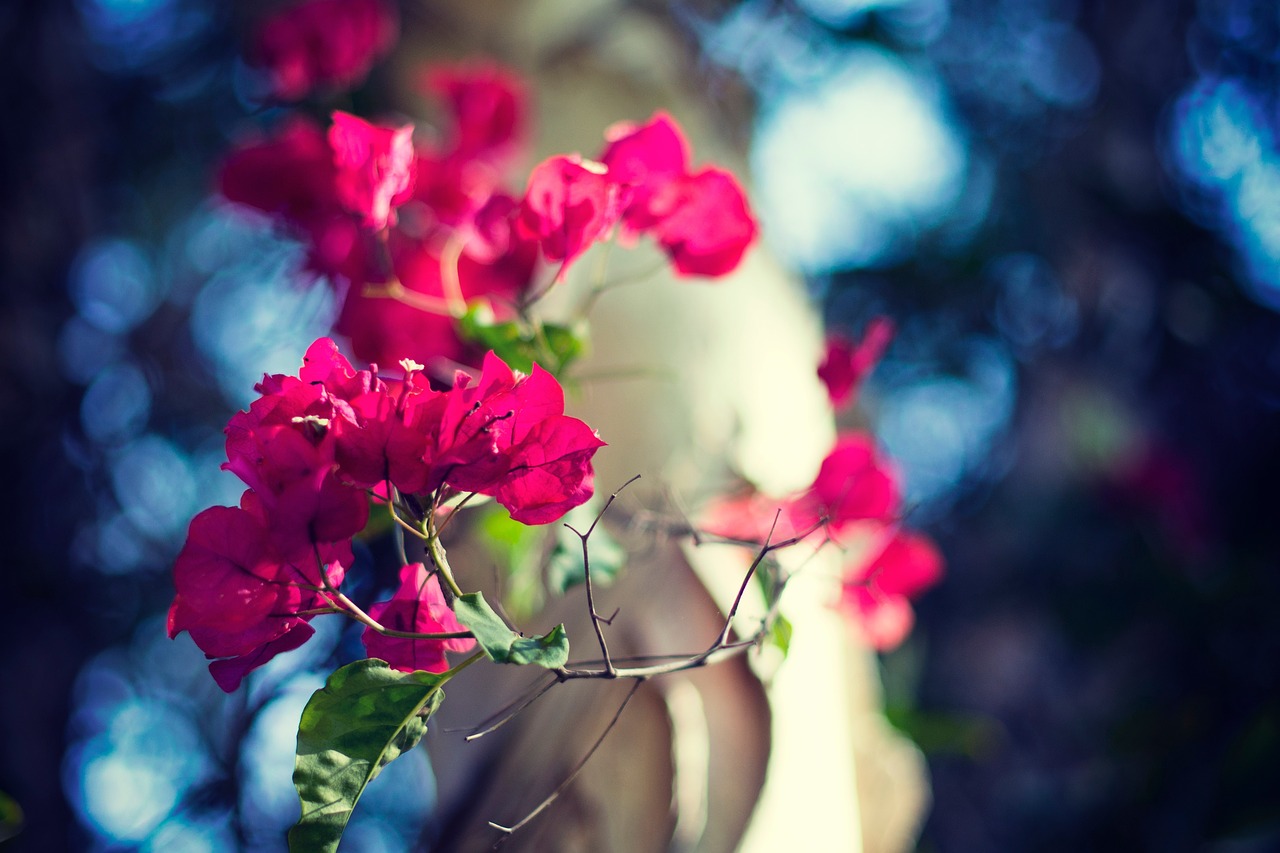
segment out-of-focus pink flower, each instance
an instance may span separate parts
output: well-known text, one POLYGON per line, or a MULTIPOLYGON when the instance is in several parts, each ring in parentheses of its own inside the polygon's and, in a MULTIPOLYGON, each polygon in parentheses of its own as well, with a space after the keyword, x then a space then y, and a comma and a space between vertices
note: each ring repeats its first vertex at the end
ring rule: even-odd
POLYGON ((860 522, 894 523, 902 501, 898 475, 891 463, 877 451, 873 438, 866 433, 848 432, 840 435, 835 445, 824 459, 813 483, 800 493, 784 498, 749 493, 713 505, 702 523, 707 531, 730 538, 751 542, 781 542, 809 532, 838 540, 847 529, 860 522))
POLYGON ((692 173, 689 168, 689 146, 675 120, 660 110, 642 127, 619 123, 607 133, 608 144, 599 159, 607 166, 609 180, 618 187, 623 234, 630 236, 651 232, 681 275, 720 277, 735 269, 759 231, 741 186, 730 173, 712 166, 692 173))
POLYGON ((415 161, 412 124, 394 128, 372 124, 346 112, 334 111, 327 138, 333 153, 336 195, 342 205, 359 216, 366 227, 378 232, 395 221, 394 208, 408 200, 412 193, 415 161))
MULTIPOLYGON (((478 364, 483 351, 461 339, 447 301, 444 280, 446 259, 438 240, 411 239, 393 230, 388 241, 395 278, 408 293, 403 298, 368 296, 354 288, 348 292, 334 329, 350 338, 356 357, 390 368, 407 357, 430 366, 449 363, 447 377, 457 363, 478 364)), ((457 260, 458 285, 465 300, 488 299, 499 319, 515 314, 510 306, 528 285, 536 262, 537 245, 512 239, 501 252, 493 250, 488 257, 476 258, 465 251, 457 260)))
POLYGON ((669 256, 678 274, 718 277, 734 270, 759 231, 741 187, 731 174, 715 167, 690 172, 688 143, 678 125, 668 114, 659 111, 643 126, 621 123, 606 132, 608 142, 598 163, 573 156, 552 157, 536 168, 530 180, 523 205, 521 223, 526 233, 538 240, 547 259, 562 262, 561 273, 594 242, 606 237, 616 223, 620 226, 622 239, 630 241, 642 234, 651 234, 669 256))
POLYGON ((862 382, 878 364, 894 335, 895 329, 893 322, 887 317, 876 316, 869 322, 860 341, 856 342, 840 335, 828 336, 823 361, 816 372, 827 388, 833 408, 842 408, 854 399, 862 382))
MULTIPOLYGON (((385 628, 398 631, 418 633, 449 633, 465 631, 445 602, 437 576, 428 573, 423 563, 404 565, 400 573, 400 583, 391 600, 372 604, 368 614, 385 628)), ((449 668, 445 651, 465 652, 475 647, 475 639, 465 638, 436 640, 403 638, 386 636, 366 627, 362 639, 369 656, 384 659, 391 668, 405 672, 422 671, 443 672, 449 668)))
POLYGON ((552 261, 560 261, 562 277, 570 264, 613 226, 617 218, 616 189, 603 165, 574 156, 557 155, 544 161, 531 172, 522 208, 520 223, 526 234, 539 243, 546 258, 552 261))
POLYGON ((914 624, 914 614, 910 601, 938 582, 942 575, 943 561, 940 553, 930 539, 922 535, 898 531, 881 550, 869 559, 849 567, 842 586, 842 604, 861 633, 874 648, 884 651, 894 648, 904 640, 914 624))
POLYGON ((453 123, 446 145, 448 159, 457 161, 482 162, 497 168, 504 168, 522 148, 527 134, 528 95, 524 83, 510 71, 489 61, 463 64, 432 66, 421 77, 423 90, 444 100, 453 123))
POLYGON ((828 533, 835 538, 852 523, 867 520, 886 522, 893 520, 901 505, 901 492, 898 475, 889 462, 878 453, 871 435, 858 432, 848 432, 839 436, 835 446, 824 459, 814 483, 788 507, 793 526, 802 531, 824 520, 828 533))
POLYGON ((748 207, 746 197, 735 177, 720 169, 708 168, 670 183, 654 197, 650 209, 668 213, 653 225, 654 236, 670 258, 677 272, 683 275, 717 277, 725 275, 737 268, 748 247, 755 241, 758 229, 748 207))
POLYGON ((294 117, 282 124, 270 138, 245 141, 238 144, 222 165, 218 181, 220 190, 228 199, 299 224, 306 224, 318 214, 329 214, 335 206, 333 154, 323 131, 307 118, 294 117))
POLYGON ((622 188, 621 220, 624 230, 633 236, 655 226, 672 212, 670 199, 664 197, 664 189, 687 175, 690 156, 688 143, 679 127, 669 115, 660 111, 645 125, 639 126, 629 122, 620 122, 607 129, 605 135, 607 144, 599 159, 608 168, 610 180, 622 188))
POLYGON ((219 189, 227 199, 279 218, 306 242, 308 249, 309 265, 319 273, 352 282, 375 280, 379 275, 371 269, 369 236, 354 215, 347 211, 337 196, 334 154, 323 130, 307 119, 293 118, 286 122, 269 138, 243 141, 224 161, 218 177, 219 189))
POLYGON ((307 0, 272 14, 262 22, 250 51, 250 62, 267 70, 274 96, 283 100, 298 100, 318 89, 345 89, 362 82, 375 62, 390 50, 397 38, 398 22, 394 6, 380 0, 307 0))

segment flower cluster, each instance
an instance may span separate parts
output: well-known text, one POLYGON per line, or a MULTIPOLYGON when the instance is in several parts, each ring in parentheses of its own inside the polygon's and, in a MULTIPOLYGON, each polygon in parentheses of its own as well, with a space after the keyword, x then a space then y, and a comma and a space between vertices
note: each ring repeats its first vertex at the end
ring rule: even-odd
POLYGON ((460 337, 455 323, 477 299, 485 301, 498 320, 513 313, 511 307, 532 289, 540 256, 559 265, 559 275, 592 244, 618 231, 624 241, 651 234, 681 275, 721 276, 735 269, 758 231, 742 189, 730 174, 713 166, 691 171, 688 145, 673 119, 659 112, 644 126, 619 125, 612 129, 598 162, 572 155, 554 156, 534 168, 522 196, 508 190, 502 178, 524 141, 526 108, 523 88, 511 74, 491 65, 434 68, 421 77, 424 92, 442 102, 450 127, 442 142, 415 137, 412 124, 380 125, 337 111, 327 132, 305 118, 290 118, 269 138, 245 141, 226 160, 218 182, 225 197, 278 218, 308 245, 309 266, 345 292, 336 330, 350 337, 358 358, 391 365, 403 358, 476 364, 479 353, 460 337))
MULTIPOLYGON (((942 578, 943 560, 930 539, 902 528, 903 497, 900 473, 878 450, 872 436, 862 431, 843 431, 822 462, 814 482, 797 494, 780 499, 755 492, 714 505, 709 514, 708 529, 732 539, 755 542, 820 536, 845 550, 846 560, 841 587, 841 603, 867 641, 879 650, 899 646, 915 622, 910 602, 942 578)), ((861 380, 873 369, 894 334, 889 320, 877 318, 869 325, 862 339, 856 342, 834 337, 829 341, 819 372, 836 407, 851 404, 861 380)))
POLYGON ((520 222, 537 239, 546 257, 565 266, 618 225, 624 239, 633 240, 640 234, 652 234, 681 275, 721 276, 735 269, 758 231, 739 183, 729 172, 713 167, 690 171, 689 145, 673 119, 660 110, 643 127, 621 122, 606 131, 607 144, 596 162, 573 155, 552 157, 538 166, 531 175, 520 222))
MULTIPOLYGON (((465 591, 451 570, 440 533, 476 494, 492 498, 515 523, 550 524, 592 497, 594 454, 604 443, 586 423, 566 415, 559 376, 586 346, 580 321, 608 285, 599 279, 571 321, 552 322, 532 311, 536 304, 596 242, 652 240, 678 276, 722 277, 737 268, 757 235, 757 225, 738 180, 717 166, 694 167, 689 144, 673 117, 658 111, 645 124, 616 123, 593 160, 577 154, 554 155, 534 167, 521 192, 507 174, 524 149, 529 111, 524 85, 511 73, 487 63, 424 69, 417 86, 439 108, 440 128, 370 120, 338 110, 324 127, 300 112, 287 115, 262 137, 243 141, 224 161, 217 182, 226 199, 266 214, 306 247, 307 270, 333 287, 341 303, 335 330, 350 339, 356 357, 375 366, 357 370, 327 337, 311 344, 296 375, 264 375, 255 401, 227 423, 225 466, 247 486, 237 507, 209 507, 194 518, 175 564, 168 634, 190 633, 222 690, 235 691, 250 671, 307 641, 317 615, 342 614, 361 623, 368 660, 350 663, 336 671, 303 711, 294 776, 303 815, 290 834, 291 849, 336 849, 348 814, 379 767, 418 742, 449 678, 480 659, 550 670, 555 684, 576 678, 634 681, 606 735, 641 682, 747 652, 778 632, 776 605, 785 585, 774 564, 759 574, 774 601, 753 635, 736 639, 737 599, 711 645, 688 656, 645 657, 637 667, 611 656, 594 598, 591 562, 608 575, 588 546, 617 492, 578 538, 564 583, 580 582, 603 660, 571 662, 564 623, 537 637, 518 630, 477 591, 465 591), (368 528, 371 500, 387 511, 396 534, 415 536, 424 562, 413 562, 401 537, 399 581, 390 597, 363 608, 349 597, 354 538, 368 528), (350 769, 335 795, 335 761, 350 769), (447 652, 475 652, 451 666, 447 652)), ((758 494, 720 506, 710 531, 762 545, 743 587, 771 552, 815 535, 847 551, 842 601, 874 645, 883 649, 902 641, 913 619, 909 600, 941 575, 941 559, 929 540, 901 529, 902 489, 898 475, 865 433, 843 433, 807 490, 779 501, 758 494)), ((299 0, 264 20, 249 61, 266 71, 275 101, 288 101, 357 84, 394 40, 397 21, 389 0, 299 0)), ((820 372, 837 407, 850 400, 889 342, 893 327, 883 320, 860 342, 834 341, 820 372)), ((512 833, 554 800, 566 782, 522 821, 501 831, 512 833)), ((512 708, 508 720, 545 691, 512 708)))
MULTIPOLYGON (((173 570, 177 594, 168 618, 171 637, 186 629, 211 659, 212 675, 225 690, 234 690, 248 671, 308 639, 311 615, 344 607, 336 592, 352 559, 351 540, 367 523, 370 491, 389 487, 390 494, 416 496, 420 504, 431 505, 452 494, 477 493, 494 497, 518 521, 533 525, 553 521, 592 495, 591 458, 603 442, 584 422, 564 415, 563 392, 556 380, 536 366, 530 376, 518 375, 493 354, 486 357, 479 380, 459 371, 452 388, 436 391, 422 375, 420 365, 405 361, 405 378, 383 380, 375 370, 355 370, 330 339, 320 339, 309 348, 298 376, 266 375, 257 387, 261 397, 227 424, 227 468, 248 485, 239 507, 213 507, 197 515, 173 570)), ((373 608, 396 623, 457 627, 440 609, 440 591, 406 567, 402 588, 391 601, 373 608), (420 612, 404 603, 421 599, 420 612)), ((419 668, 424 659, 443 663, 442 648, 418 639, 389 646, 380 638, 371 641, 394 667, 419 668)))

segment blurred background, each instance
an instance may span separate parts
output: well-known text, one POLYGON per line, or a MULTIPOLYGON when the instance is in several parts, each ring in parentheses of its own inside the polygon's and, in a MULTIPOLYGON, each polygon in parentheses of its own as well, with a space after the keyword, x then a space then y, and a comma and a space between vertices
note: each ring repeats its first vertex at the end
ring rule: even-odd
MULTIPOLYGON (((927 756, 934 800, 918 845, 922 851, 1111 850, 1280 851, 1280 458, 1280 6, 1266 0, 756 0, 691 3, 636 3, 687 39, 711 97, 752 103, 748 140, 755 200, 769 248, 805 276, 831 327, 856 334, 873 315, 893 316, 900 332, 862 397, 867 416, 905 472, 913 522, 938 537, 949 576, 919 602, 916 633, 881 661, 890 718, 927 756)), ((304 249, 215 198, 212 169, 259 110, 241 54, 249 6, 201 0, 21 0, 0 5, 0 445, 9 486, 4 514, 4 616, 0 620, 0 827, 26 820, 5 850, 275 850, 298 805, 288 778, 299 709, 352 636, 331 630, 301 652, 315 668, 267 667, 252 688, 224 698, 191 643, 164 638, 170 563, 196 510, 239 499, 236 480, 218 470, 227 413, 246 404, 262 371, 292 371, 305 344, 328 329, 335 309, 327 289, 290 286, 304 249)), ((406 849, 428 818, 433 786, 424 757, 395 762, 356 812, 351 849, 406 849)), ((431 22, 420 6, 404 2, 404 32, 431 22)), ((355 102, 377 104, 378 70, 355 102)))

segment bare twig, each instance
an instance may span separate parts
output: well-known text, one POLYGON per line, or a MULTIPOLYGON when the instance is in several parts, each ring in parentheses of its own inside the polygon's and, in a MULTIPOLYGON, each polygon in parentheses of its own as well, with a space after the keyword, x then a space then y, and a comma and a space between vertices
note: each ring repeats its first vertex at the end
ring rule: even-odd
POLYGON ((493 715, 479 728, 466 737, 468 741, 484 736, 509 722, 558 684, 577 679, 630 679, 634 684, 613 718, 585 756, 558 787, 532 811, 514 825, 507 826, 490 821, 490 825, 502 833, 498 846, 552 804, 569 786, 615 726, 623 710, 642 682, 650 678, 709 666, 747 652, 761 644, 778 616, 779 600, 789 578, 779 576, 769 590, 767 608, 755 632, 745 639, 731 640, 733 625, 748 587, 763 563, 775 551, 792 546, 806 539, 827 522, 822 518, 809 529, 777 542, 772 541, 781 515, 779 510, 763 543, 702 534, 687 523, 678 535, 692 535, 696 544, 727 544, 756 547, 757 551, 725 616, 724 624, 705 650, 693 654, 645 655, 613 659, 599 623, 609 624, 618 611, 606 620, 596 612, 591 584, 588 539, 620 491, 637 478, 632 478, 610 497, 585 533, 565 525, 581 539, 589 610, 603 657, 599 660, 584 660, 549 671, 555 678, 540 685, 536 683, 493 715), (635 665, 618 667, 618 663, 635 665))
POLYGON ((497 730, 514 718, 561 681, 554 677, 541 687, 517 698, 489 717, 463 739, 468 742, 476 740, 497 730))
POLYGON ((592 756, 596 753, 603 742, 616 725, 626 707, 639 688, 644 679, 637 678, 607 726, 586 754, 578 763, 561 784, 532 811, 512 826, 506 826, 490 821, 488 825, 508 836, 519 830, 553 803, 572 783, 592 756))
POLYGON ((608 646, 600 623, 610 624, 618 611, 607 619, 600 616, 595 607, 593 585, 591 576, 588 540, 605 514, 623 490, 641 477, 637 474, 625 482, 611 494, 584 534, 567 523, 563 525, 579 537, 582 549, 585 589, 591 622, 603 655, 605 670, 605 677, 614 677, 616 673, 610 657, 608 646))

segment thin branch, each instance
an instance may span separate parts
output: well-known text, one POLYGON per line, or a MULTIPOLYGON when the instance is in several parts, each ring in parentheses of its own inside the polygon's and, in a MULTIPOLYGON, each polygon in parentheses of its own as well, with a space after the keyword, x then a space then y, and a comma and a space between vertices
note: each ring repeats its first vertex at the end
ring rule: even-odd
POLYGON ((533 810, 517 823, 509 827, 490 821, 488 825, 508 836, 516 832, 536 817, 556 800, 576 778, 589 760, 596 753, 603 742, 616 725, 626 707, 641 685, 644 679, 636 679, 607 726, 584 757, 577 764, 564 781, 533 810))
POLYGON ((435 501, 428 516, 426 536, 427 551, 433 565, 444 582, 442 591, 451 610, 453 606, 453 600, 464 595, 453 575, 448 563, 444 548, 439 538, 439 534, 434 524, 435 512, 438 507, 440 496, 439 490, 437 490, 435 501))
POLYGON ((518 698, 490 716, 469 734, 464 737, 464 741, 469 742, 476 740, 495 731, 513 719, 560 682, 560 678, 552 678, 546 684, 522 697, 518 698))
POLYGON ((403 631, 387 628, 373 618, 344 594, 335 590, 330 590, 329 594, 341 604, 344 612, 352 618, 380 634, 390 637, 417 640, 431 640, 466 639, 475 637, 471 631, 427 633, 403 631))
POLYGON ((668 264, 664 261, 651 267, 632 274, 625 275, 608 282, 601 281, 590 289, 575 315, 580 318, 588 317, 599 299, 606 292, 646 281, 665 268, 668 264))
POLYGON ((760 564, 770 552, 769 544, 774 535, 782 510, 778 509, 762 547, 745 574, 725 620, 725 623, 717 644, 724 644, 728 639, 733 622, 749 584, 760 564))
MULTIPOLYGON (((746 572, 720 633, 702 653, 644 666, 618 668, 606 660, 604 669, 577 669, 566 666, 554 671, 561 680, 600 678, 626 678, 641 679, 699 668, 742 653, 762 640, 776 613, 776 606, 784 584, 778 584, 770 603, 770 609, 757 631, 744 641, 729 643, 732 624, 750 581, 763 561, 774 551, 796 544, 811 535, 822 524, 817 524, 812 529, 777 543, 769 541, 775 531, 773 527, 746 572)), ((778 524, 775 516, 774 528, 778 524)))
POLYGON ((390 504, 392 517, 398 526, 411 533, 416 537, 425 540, 429 537, 421 530, 412 526, 402 518, 400 516, 394 504, 390 504))
POLYGON ((436 529, 437 536, 445 529, 460 510, 471 500, 476 496, 477 492, 470 492, 456 505, 451 508, 441 524, 436 529))
POLYGON ((445 303, 454 317, 462 317, 467 312, 467 303, 462 291, 459 273, 459 264, 465 241, 458 232, 454 232, 446 243, 440 259, 442 291, 445 297, 445 303))
POLYGON ((593 584, 591 576, 588 540, 610 507, 625 488, 640 478, 638 474, 630 478, 611 494, 586 531, 582 533, 567 523, 563 525, 579 537, 582 549, 585 587, 588 606, 592 625, 602 652, 607 677, 613 677, 615 672, 606 640, 601 626, 601 622, 611 623, 617 611, 606 621, 598 613, 595 607, 593 584))
POLYGON ((426 313, 452 318, 454 316, 448 303, 441 299, 408 289, 397 279, 392 279, 382 284, 366 284, 361 291, 361 296, 367 298, 379 298, 390 299, 426 313))
MULTIPOLYGON (((401 565, 408 565, 409 563, 405 542, 404 532, 396 510, 394 500, 388 500, 387 504, 392 520, 397 524, 393 527, 394 539, 398 555, 401 560, 401 565)), ((388 479, 386 483, 389 496, 393 496, 397 493, 394 487, 388 479)))

